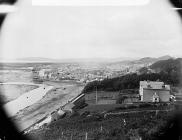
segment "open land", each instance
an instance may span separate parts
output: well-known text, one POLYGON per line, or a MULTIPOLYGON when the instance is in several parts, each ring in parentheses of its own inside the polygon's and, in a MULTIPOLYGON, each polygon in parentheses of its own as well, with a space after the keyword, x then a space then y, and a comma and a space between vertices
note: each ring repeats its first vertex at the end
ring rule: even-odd
POLYGON ((64 105, 69 99, 74 97, 80 93, 83 88, 83 86, 79 84, 75 83, 75 84, 67 82, 48 82, 48 81, 44 83, 46 85, 53 86, 53 89, 48 92, 41 100, 32 105, 27 107, 24 109, 20 111, 12 118, 14 122, 16 122, 19 127, 20 127, 20 131, 25 129, 29 127, 47 115, 64 105))

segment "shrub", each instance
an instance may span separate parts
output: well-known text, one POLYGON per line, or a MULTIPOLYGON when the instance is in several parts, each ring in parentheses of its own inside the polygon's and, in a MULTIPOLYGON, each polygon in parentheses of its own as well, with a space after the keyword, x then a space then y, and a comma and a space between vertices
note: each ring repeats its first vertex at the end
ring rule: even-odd
POLYGON ((127 96, 119 95, 119 96, 116 101, 116 104, 121 104, 125 101, 124 100, 128 98, 127 96))

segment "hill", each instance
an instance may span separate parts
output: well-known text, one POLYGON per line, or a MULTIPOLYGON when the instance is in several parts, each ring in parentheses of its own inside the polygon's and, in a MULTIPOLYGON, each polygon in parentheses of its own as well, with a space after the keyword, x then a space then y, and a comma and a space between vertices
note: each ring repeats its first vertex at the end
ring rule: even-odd
POLYGON ((150 68, 156 71, 157 72, 161 72, 170 73, 174 72, 172 73, 176 72, 180 74, 181 70, 182 58, 176 58, 178 59, 174 59, 162 60, 157 62, 151 65, 150 68))
POLYGON ((127 60, 119 61, 111 62, 106 64, 107 66, 114 67, 118 66, 120 70, 121 66, 126 66, 141 65, 150 65, 158 61, 171 59, 174 58, 168 55, 164 55, 166 56, 157 57, 159 58, 151 57, 144 57, 139 59, 131 60, 127 60))
MULTIPOLYGON (((139 74, 129 74, 119 77, 108 79, 106 79, 102 81, 95 81, 88 83, 85 87, 83 91, 83 93, 87 93, 91 91, 94 91, 97 86, 98 91, 99 90, 106 91, 118 91, 128 89, 138 89, 139 87, 139 82, 145 80, 155 81, 158 80, 162 81, 167 84, 169 84, 175 86, 180 86, 181 84, 181 80, 182 72, 181 70, 182 58, 176 58, 178 59, 174 59, 162 60, 158 61, 151 65, 150 68, 156 72, 154 73, 144 73, 137 75, 139 74)), ((145 58, 148 60, 149 60, 149 58, 145 58)), ((146 71, 148 70, 144 70, 142 71, 146 71)))
POLYGON ((158 61, 171 59, 174 58, 168 55, 164 55, 166 56, 157 57, 159 58, 149 57, 145 57, 135 61, 132 61, 132 63, 137 64, 143 64, 150 63, 154 63, 158 61))
POLYGON ((139 82, 142 81, 147 80, 154 81, 158 81, 156 80, 162 81, 167 84, 174 85, 179 85, 180 78, 172 75, 170 75, 166 73, 156 73, 144 74, 138 75, 134 73, 135 74, 129 74, 122 76, 114 78, 109 79, 105 79, 102 81, 94 81, 87 84, 84 88, 82 92, 83 93, 89 94, 90 92, 95 91, 96 88, 96 86, 98 91, 120 91, 128 89, 138 89, 139 87, 139 82))

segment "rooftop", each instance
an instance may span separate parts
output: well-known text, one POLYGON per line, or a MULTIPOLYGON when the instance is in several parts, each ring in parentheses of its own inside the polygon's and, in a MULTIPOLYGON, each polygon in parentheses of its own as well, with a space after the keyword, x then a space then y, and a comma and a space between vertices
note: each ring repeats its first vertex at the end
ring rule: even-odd
POLYGON ((150 89, 163 89, 170 90, 170 85, 165 85, 164 82, 154 81, 140 81, 140 86, 141 88, 150 89))

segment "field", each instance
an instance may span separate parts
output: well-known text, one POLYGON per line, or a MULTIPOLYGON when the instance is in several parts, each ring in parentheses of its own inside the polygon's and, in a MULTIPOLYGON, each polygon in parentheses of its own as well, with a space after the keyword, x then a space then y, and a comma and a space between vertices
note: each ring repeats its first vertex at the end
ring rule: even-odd
POLYGON ((136 111, 153 110, 162 110, 169 109, 173 108, 173 105, 167 105, 167 103, 159 104, 145 103, 143 104, 137 103, 133 104, 109 104, 105 105, 107 104, 101 105, 90 105, 78 111, 81 115, 82 114, 85 112, 96 113, 94 112, 99 113, 116 112, 125 111, 123 112, 130 111, 136 111))

